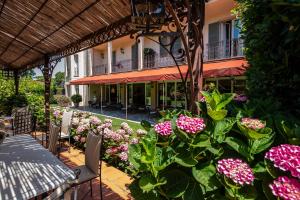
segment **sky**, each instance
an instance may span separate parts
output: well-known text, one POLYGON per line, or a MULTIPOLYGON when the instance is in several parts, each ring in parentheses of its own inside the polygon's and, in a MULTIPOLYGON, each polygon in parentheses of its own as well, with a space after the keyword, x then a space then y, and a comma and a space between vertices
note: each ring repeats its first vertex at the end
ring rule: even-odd
MULTIPOLYGON (((62 60, 58 63, 53 72, 52 77, 54 77, 57 72, 64 72, 64 59, 60 59, 62 60)), ((40 69, 36 68, 34 70, 36 74, 36 76, 42 76, 42 73, 40 69)))

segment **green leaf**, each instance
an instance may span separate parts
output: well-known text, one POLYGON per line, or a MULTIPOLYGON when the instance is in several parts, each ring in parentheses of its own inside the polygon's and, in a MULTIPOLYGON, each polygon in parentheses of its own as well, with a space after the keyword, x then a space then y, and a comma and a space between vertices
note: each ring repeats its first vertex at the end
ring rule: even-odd
POLYGON ((206 192, 209 191, 211 191, 217 189, 220 184, 220 183, 215 176, 216 174, 216 167, 208 162, 206 163, 199 164, 192 168, 192 173, 194 178, 203 186, 204 186, 206 192))
POLYGON ((267 127, 258 131, 253 130, 242 125, 240 121, 238 119, 237 123, 240 130, 242 134, 246 136, 249 139, 254 140, 266 137, 269 137, 271 135, 272 131, 273 130, 267 127))
POLYGON ((182 166, 187 167, 191 167, 195 166, 198 162, 196 159, 192 158, 192 154, 186 150, 185 153, 181 153, 176 156, 175 158, 175 162, 182 166))
POLYGON ((271 146, 274 141, 274 134, 271 134, 270 136, 255 140, 252 142, 250 142, 251 146, 250 144, 250 153, 253 154, 257 154, 262 152, 271 146))
POLYGON ((193 142, 193 144, 189 144, 193 147, 210 147, 211 145, 210 138, 207 134, 203 133, 199 134, 195 137, 195 138, 193 142))
POLYGON ((226 134, 227 133, 231 130, 236 121, 236 119, 234 118, 226 118, 220 121, 217 121, 214 130, 213 135, 215 140, 217 140, 217 142, 222 143, 224 141, 226 134))
POLYGON ((249 154, 247 145, 241 140, 236 138, 231 137, 227 137, 225 140, 225 143, 229 145, 230 147, 243 156, 248 159, 253 159, 253 157, 249 154))
POLYGON ((172 198, 177 198, 182 196, 186 190, 189 184, 189 178, 187 174, 186 174, 182 171, 178 169, 172 169, 170 170, 165 172, 160 176, 164 179, 168 181, 167 182, 166 184, 161 186, 161 187, 164 191, 167 197, 172 198))
POLYGON ((230 188, 226 188, 226 195, 229 199, 233 199, 233 200, 237 199, 242 200, 255 200, 257 197, 257 192, 254 186, 251 186, 247 185, 239 189, 233 190, 235 189, 230 188))
POLYGON ((208 114, 213 120, 218 121, 224 119, 226 116, 228 111, 226 110, 221 110, 215 111, 217 110, 208 109, 207 112, 208 114))
POLYGON ((157 171, 160 171, 164 169, 168 166, 174 162, 175 158, 175 153, 173 151, 169 150, 165 149, 167 148, 162 148, 156 147, 156 154, 155 159, 153 163, 154 167, 157 171))
POLYGON ((216 158, 222 156, 223 152, 224 154, 224 149, 221 147, 215 148, 217 147, 210 146, 212 147, 208 147, 207 150, 214 154, 216 157, 216 158))
POLYGON ((144 177, 143 175, 139 181, 139 185, 140 187, 143 191, 144 192, 148 192, 152 190, 156 187, 156 181, 154 177, 150 175, 144 175, 144 177))
POLYGON ((141 124, 141 125, 146 131, 150 131, 150 130, 152 127, 151 123, 145 120, 142 120, 140 124, 141 124))
POLYGON ((221 102, 217 103, 216 110, 217 111, 221 110, 221 109, 225 108, 225 106, 231 102, 235 95, 236 94, 228 93, 224 93, 226 94, 222 94, 221 97, 221 102))
POLYGON ((131 144, 128 149, 129 151, 128 157, 129 161, 134 167, 136 169, 141 169, 142 165, 140 158, 141 160, 141 148, 139 144, 131 144))
POLYGON ((201 188, 197 182, 193 181, 190 180, 189 186, 188 187, 186 191, 183 196, 183 200, 198 200, 203 199, 202 189, 201 188))
POLYGON ((136 200, 158 200, 162 199, 158 196, 158 193, 154 190, 147 193, 144 193, 142 189, 139 186, 139 182, 138 180, 134 180, 129 186, 130 193, 132 197, 136 200))
POLYGON ((259 162, 252 168, 256 178, 260 179, 264 178, 264 177, 269 174, 267 174, 268 172, 264 164, 264 162, 259 162))

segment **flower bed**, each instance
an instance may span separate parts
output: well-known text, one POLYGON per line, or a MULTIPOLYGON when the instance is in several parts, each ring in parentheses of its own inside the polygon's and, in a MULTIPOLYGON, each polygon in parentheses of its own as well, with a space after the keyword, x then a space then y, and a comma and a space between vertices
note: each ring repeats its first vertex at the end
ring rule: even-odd
MULTIPOLYGON (((84 149, 86 144, 86 138, 88 133, 91 132, 99 133, 103 134, 104 141, 103 142, 103 153, 102 159, 108 163, 126 172, 130 173, 129 168, 130 168, 128 160, 128 144, 134 144, 139 143, 140 139, 147 132, 141 129, 137 129, 135 132, 126 122, 121 123, 117 129, 113 129, 113 119, 105 119, 102 121, 99 117, 87 112, 78 111, 74 111, 72 121, 71 134, 72 138, 71 142, 78 148, 84 149)), ((53 120, 60 124, 64 110, 64 108, 57 107, 53 109, 52 116, 53 120)))
MULTIPOLYGON (((241 104, 241 101, 246 102, 246 97, 236 99, 235 94, 220 94, 216 89, 211 92, 202 92, 204 98, 197 104, 201 110, 200 115, 193 115, 187 111, 167 111, 153 128, 145 126, 148 132, 138 143, 129 145, 129 158, 135 180, 130 187, 132 196, 136 199, 187 199, 191 200, 208 199, 275 199, 293 200, 300 199, 300 147, 296 145, 284 144, 277 146, 275 142, 276 134, 272 129, 268 127, 265 121, 252 117, 249 113, 250 108, 246 108, 246 104, 241 104)), ((297 129, 289 129, 285 126, 285 130, 289 130, 290 141, 297 142, 297 129)))

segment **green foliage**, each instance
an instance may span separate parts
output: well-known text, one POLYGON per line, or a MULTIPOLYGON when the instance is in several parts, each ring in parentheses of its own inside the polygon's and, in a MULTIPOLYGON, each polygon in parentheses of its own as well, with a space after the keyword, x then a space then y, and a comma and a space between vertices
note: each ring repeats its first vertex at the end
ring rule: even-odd
POLYGON ((12 109, 16 107, 23 107, 28 105, 28 103, 25 95, 24 94, 20 94, 18 95, 12 94, 12 95, 8 97, 3 99, 1 102, 0 106, 0 110, 6 115, 11 115, 12 113, 12 109))
POLYGON ((261 103, 255 104, 261 107, 260 111, 265 115, 269 115, 281 113, 288 119, 293 116, 299 119, 300 113, 300 78, 298 66, 300 65, 300 61, 299 57, 300 53, 300 10, 299 1, 274 0, 269 1, 237 0, 239 6, 235 12, 242 22, 242 33, 244 41, 246 58, 250 65, 250 67, 247 71, 249 94, 252 100, 261 103), (270 102, 270 105, 265 104, 269 109, 266 110, 262 102, 270 102))
POLYGON ((214 90, 210 92, 203 92, 206 102, 199 102, 199 107, 207 109, 202 109, 201 116, 204 117, 206 126, 205 130, 196 134, 191 134, 179 129, 175 123, 180 114, 191 116, 193 115, 187 111, 167 111, 162 113, 163 117, 159 122, 172 121, 172 134, 168 137, 157 134, 154 129, 145 122, 142 123, 148 132, 141 140, 139 144, 131 144, 129 147, 129 160, 132 165, 135 177, 139 184, 131 187, 132 195, 138 194, 143 197, 155 194, 158 199, 185 199, 189 200, 208 199, 265 199, 265 196, 262 185, 265 178, 259 181, 255 181, 252 185, 242 186, 237 185, 227 178, 218 174, 216 168, 218 160, 229 157, 242 159, 255 169, 254 171, 258 177, 269 177, 263 158, 266 150, 272 146, 275 136, 274 132, 268 127, 254 130, 245 126, 240 122, 243 117, 253 117, 237 111, 228 110, 232 103, 233 94, 220 94, 218 91, 214 90), (220 118, 210 114, 210 110, 216 112, 221 111, 227 113, 220 118))
POLYGON ((80 103, 82 100, 82 96, 79 94, 75 94, 71 96, 71 99, 73 103, 80 103))

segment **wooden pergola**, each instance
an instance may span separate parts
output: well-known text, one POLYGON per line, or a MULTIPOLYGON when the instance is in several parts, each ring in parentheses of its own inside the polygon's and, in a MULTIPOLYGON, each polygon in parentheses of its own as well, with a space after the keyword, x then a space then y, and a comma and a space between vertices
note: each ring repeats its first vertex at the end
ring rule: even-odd
MULTIPOLYGON (((49 105, 51 76, 54 68, 59 60, 64 57, 115 39, 127 35, 136 33, 137 31, 131 23, 132 1, 128 0, 0 0, 0 69, 12 71, 15 79, 16 93, 18 90, 18 81, 20 72, 35 67, 39 67, 43 73, 45 84, 45 111, 46 125, 50 124, 50 103, 49 105)), ((202 60, 203 44, 202 31, 204 23, 204 5, 206 0, 175 0, 177 1, 164 0, 163 2, 166 6, 167 13, 165 22, 168 26, 171 20, 177 28, 176 31, 183 42, 183 45, 186 52, 185 56, 189 67, 188 73, 194 77, 191 83, 191 90, 195 91, 198 85, 202 85, 201 79, 197 79, 202 76, 202 60), (189 38, 187 42, 186 38, 187 34, 189 38)), ((191 96, 197 95, 197 92, 191 96)))

